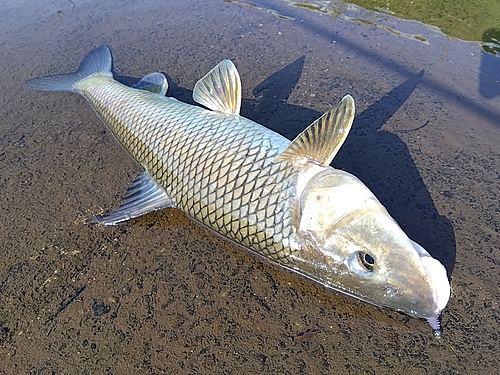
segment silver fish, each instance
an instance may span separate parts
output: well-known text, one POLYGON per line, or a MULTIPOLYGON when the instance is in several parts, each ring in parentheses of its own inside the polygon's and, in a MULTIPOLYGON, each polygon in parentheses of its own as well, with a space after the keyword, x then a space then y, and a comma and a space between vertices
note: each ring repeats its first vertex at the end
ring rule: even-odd
POLYGON ((144 170, 131 184, 121 206, 115 211, 90 220, 105 225, 113 225, 155 210, 171 207, 179 208, 200 223, 238 244, 327 287, 376 305, 392 308, 429 321, 437 338, 440 334, 439 316, 450 298, 450 286, 444 266, 405 234, 369 189, 353 175, 329 166, 347 136, 353 121, 355 109, 353 97, 346 95, 338 105, 314 122, 292 141, 240 115, 241 95, 240 76, 230 60, 223 60, 194 86, 193 99, 208 109, 183 103, 165 95, 168 89, 167 79, 160 73, 148 74, 132 88, 115 81, 111 71, 112 59, 110 51, 105 45, 87 54, 75 73, 33 79, 26 82, 29 87, 39 90, 76 92, 86 98, 104 122, 144 170))

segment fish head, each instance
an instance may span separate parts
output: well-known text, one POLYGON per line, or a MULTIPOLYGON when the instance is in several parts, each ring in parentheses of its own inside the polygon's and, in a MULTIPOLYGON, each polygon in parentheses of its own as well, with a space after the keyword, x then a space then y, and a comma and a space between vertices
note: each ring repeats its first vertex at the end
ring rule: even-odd
POLYGON ((329 287, 378 306, 388 307, 421 318, 437 318, 446 305, 450 296, 450 287, 446 270, 443 265, 419 245, 410 239, 368 188, 359 180, 349 173, 328 167, 315 175, 308 181, 300 194, 300 202, 299 227, 297 233, 302 249, 292 254, 297 264, 296 270, 329 287))

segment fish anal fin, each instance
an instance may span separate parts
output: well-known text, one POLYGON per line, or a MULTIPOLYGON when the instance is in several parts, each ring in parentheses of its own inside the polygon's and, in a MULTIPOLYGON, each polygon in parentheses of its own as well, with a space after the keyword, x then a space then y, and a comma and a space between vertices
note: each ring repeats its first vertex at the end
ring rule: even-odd
POLYGON ((354 99, 349 95, 346 95, 338 105, 323 115, 309 126, 291 142, 289 146, 279 155, 275 159, 275 161, 293 160, 312 161, 324 166, 328 166, 334 158, 337 153, 344 142, 348 134, 353 122, 355 111, 354 99))
POLYGON ((132 86, 133 88, 140 89, 148 91, 159 94, 164 96, 168 92, 169 85, 165 76, 161 73, 155 72, 156 73, 151 73, 143 77, 139 82, 132 86))
POLYGON ((196 84, 193 91, 193 99, 198 103, 214 111, 230 115, 233 114, 239 115, 241 104, 241 83, 239 74, 233 63, 229 60, 223 60, 200 80, 196 84))
POLYGON ((135 179, 129 187, 121 205, 118 209, 102 216, 95 216, 86 221, 89 223, 98 223, 102 225, 115 225, 133 218, 138 217, 153 211, 176 206, 174 201, 168 196, 164 189, 160 187, 145 170, 135 179))

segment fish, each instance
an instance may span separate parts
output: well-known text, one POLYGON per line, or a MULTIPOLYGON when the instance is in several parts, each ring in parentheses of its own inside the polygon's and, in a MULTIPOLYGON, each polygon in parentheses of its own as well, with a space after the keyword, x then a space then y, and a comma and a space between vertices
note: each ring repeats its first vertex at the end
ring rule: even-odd
POLYGON ((235 65, 229 60, 223 60, 194 85, 193 100, 200 105, 187 104, 166 95, 169 86, 166 77, 160 73, 149 73, 131 88, 113 79, 111 50, 106 46, 101 46, 84 57, 77 71, 67 74, 35 78, 25 82, 29 88, 44 91, 63 91, 77 93, 84 97, 118 140, 143 169, 130 185, 121 204, 116 210, 90 218, 87 222, 114 225, 166 207, 180 209, 196 222, 238 245, 258 254, 276 264, 331 289, 377 306, 393 309, 414 317, 427 319, 436 337, 441 337, 440 315, 449 301, 451 290, 445 267, 422 247, 408 237, 371 191, 355 175, 329 166, 348 135, 355 117, 354 99, 349 95, 311 124, 292 141, 277 133, 240 115, 241 101, 241 80, 235 65))

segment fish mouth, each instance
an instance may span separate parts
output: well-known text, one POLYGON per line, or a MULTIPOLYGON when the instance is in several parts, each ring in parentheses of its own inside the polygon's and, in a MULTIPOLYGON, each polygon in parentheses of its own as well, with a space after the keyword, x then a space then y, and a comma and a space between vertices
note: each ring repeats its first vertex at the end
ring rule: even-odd
POLYGON ((420 256, 420 260, 426 272, 433 293, 433 297, 435 308, 435 314, 432 316, 426 316, 423 318, 438 318, 442 311, 446 306, 450 297, 451 291, 446 269, 443 264, 434 258, 423 248, 417 243, 410 240, 414 248, 420 256))

